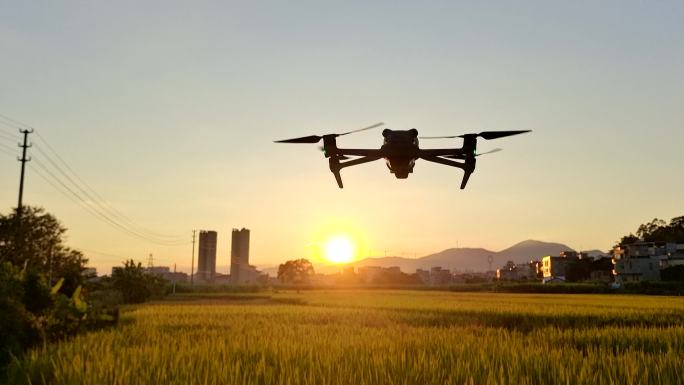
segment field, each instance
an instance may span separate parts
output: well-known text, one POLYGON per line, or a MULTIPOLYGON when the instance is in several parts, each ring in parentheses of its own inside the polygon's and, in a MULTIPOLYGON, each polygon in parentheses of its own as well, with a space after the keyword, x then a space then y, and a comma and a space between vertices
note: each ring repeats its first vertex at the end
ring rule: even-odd
POLYGON ((231 295, 224 294, 182 297, 126 309, 117 328, 83 335, 69 341, 33 351, 11 368, 12 383, 103 384, 684 384, 684 297, 661 297, 606 295, 535 295, 397 291, 333 291, 324 291, 231 295))

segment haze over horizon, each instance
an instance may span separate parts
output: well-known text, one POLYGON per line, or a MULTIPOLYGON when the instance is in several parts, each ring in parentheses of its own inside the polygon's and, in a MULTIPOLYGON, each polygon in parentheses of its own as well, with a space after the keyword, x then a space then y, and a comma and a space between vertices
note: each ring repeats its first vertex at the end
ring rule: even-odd
MULTIPOLYGON (((189 265, 191 229, 218 230, 218 266, 229 261, 231 228, 246 227, 252 231, 250 261, 257 265, 275 264, 294 257, 310 257, 327 237, 341 232, 355 239, 360 258, 372 255, 425 255, 458 246, 501 250, 527 238, 566 243, 576 249, 608 249, 618 238, 657 216, 666 220, 682 214, 684 143, 684 2, 615 1, 579 3, 530 1, 468 4, 449 2, 316 2, 278 3, 168 1, 143 3, 0 3, 0 44, 5 60, 1 60, 0 113, 31 125, 85 181, 118 210, 146 229, 186 237, 184 245, 160 246, 123 234, 85 212, 28 168, 24 204, 44 207, 66 226, 69 246, 82 250, 101 274, 128 257, 144 262, 151 252, 159 265, 189 265), (463 171, 419 161, 407 181, 394 179, 382 161, 342 170, 345 188, 339 191, 317 146, 273 144, 273 140, 351 130, 382 121, 394 129, 417 128, 421 135, 455 135, 486 130, 531 129, 533 133, 478 144, 480 152, 499 147, 505 151, 481 157, 466 190, 458 190, 463 171)), ((16 207, 19 165, 11 154, 0 153, 0 200, 3 214, 16 207)), ((340 138, 339 146, 379 148, 381 141, 380 129, 340 138)), ((14 148, 18 136, 10 121, 0 119, 0 144, 14 148)), ((459 140, 421 141, 423 147, 460 146, 459 140)), ((39 138, 30 155, 46 164, 39 138)))

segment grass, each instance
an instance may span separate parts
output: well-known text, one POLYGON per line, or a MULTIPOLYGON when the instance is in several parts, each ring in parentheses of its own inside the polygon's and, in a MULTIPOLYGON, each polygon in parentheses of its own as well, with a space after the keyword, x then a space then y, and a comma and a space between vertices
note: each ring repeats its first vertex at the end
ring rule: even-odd
POLYGON ((118 328, 85 335, 31 352, 10 368, 10 383, 55 384, 539 384, 681 384, 684 377, 684 298, 604 295, 553 295, 462 293, 412 291, 315 291, 298 293, 189 295, 127 309, 118 328))

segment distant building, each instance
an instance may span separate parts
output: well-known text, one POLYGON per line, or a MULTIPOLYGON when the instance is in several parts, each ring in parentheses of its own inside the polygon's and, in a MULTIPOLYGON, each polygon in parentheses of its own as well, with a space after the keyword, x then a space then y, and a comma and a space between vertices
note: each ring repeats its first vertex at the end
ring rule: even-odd
MULTIPOLYGON (((246 267, 242 267, 240 271, 239 284, 249 284, 251 285, 256 284, 263 284, 267 283, 268 279, 268 274, 259 271, 256 267, 251 265, 247 265, 246 267)), ((233 282, 231 277, 231 283, 233 282)))
POLYGON ((596 282, 614 282, 614 277, 612 272, 613 268, 612 258, 600 256, 590 260, 588 267, 589 267, 589 275, 588 280, 596 282))
POLYGON ((422 269, 417 269, 416 271, 416 275, 420 282, 424 284, 425 284, 429 283, 430 273, 430 271, 422 269))
POLYGON ((144 268, 146 273, 155 275, 160 277, 168 281, 173 282, 186 282, 188 279, 188 274, 181 272, 172 272, 168 266, 155 266, 151 267, 144 268))
MULTIPOLYGON (((155 266, 143 268, 145 273, 155 275, 172 282, 184 282, 188 281, 189 276, 187 273, 179 272, 172 272, 169 267, 165 266, 155 266)), ((124 269, 120 266, 116 266, 112 268, 112 275, 117 271, 124 269)))
POLYGON ((217 285, 227 285, 231 283, 230 275, 226 274, 216 273, 215 276, 213 283, 217 285))
POLYGON ((508 261, 501 269, 497 269, 496 276, 498 280, 516 281, 527 280, 533 280, 538 278, 538 270, 541 265, 541 261, 531 261, 528 263, 516 264, 512 261, 508 261))
POLYGON ((145 268, 145 272, 149 274, 160 275, 168 274, 170 272, 170 268, 166 266, 152 266, 154 267, 149 267, 145 268))
POLYGON ((363 266, 358 268, 358 277, 361 284, 400 284, 405 282, 407 275, 401 272, 400 266, 381 267, 379 266, 363 266))
POLYGON ((371 284, 375 282, 384 272, 384 268, 377 266, 363 266, 358 268, 358 274, 361 282, 367 284, 371 284))
POLYGON ((585 254, 572 251, 564 251, 558 256, 546 256, 542 258, 542 274, 544 282, 548 281, 552 278, 558 278, 565 281, 566 275, 566 268, 569 263, 578 261, 583 256, 587 257, 585 254))
POLYGON ((249 265, 249 256, 250 230, 243 228, 239 230, 237 229, 232 229, 231 250, 231 265, 230 269, 231 283, 236 284, 249 283, 257 270, 249 265))
POLYGON ((438 266, 436 267, 431 267, 430 271, 429 284, 437 286, 438 285, 446 285, 452 282, 452 276, 450 270, 446 269, 442 269, 442 268, 438 266))
POLYGON ((163 278, 171 282, 187 282, 189 278, 188 274, 183 272, 169 272, 162 275, 163 278))
POLYGON ((197 278, 202 281, 207 282, 213 282, 216 272, 216 262, 217 240, 217 231, 206 231, 202 230, 199 234, 198 259, 197 278))
POLYGON ((534 271, 534 275, 536 279, 542 279, 543 277, 543 268, 542 261, 538 260, 532 260, 529 262, 530 268, 530 269, 534 271))
POLYGON ((617 246, 613 251, 613 262, 614 266, 613 273, 617 283, 647 281, 657 281, 661 279, 660 274, 661 269, 682 264, 684 264, 684 244, 661 242, 638 242, 630 244, 617 246))

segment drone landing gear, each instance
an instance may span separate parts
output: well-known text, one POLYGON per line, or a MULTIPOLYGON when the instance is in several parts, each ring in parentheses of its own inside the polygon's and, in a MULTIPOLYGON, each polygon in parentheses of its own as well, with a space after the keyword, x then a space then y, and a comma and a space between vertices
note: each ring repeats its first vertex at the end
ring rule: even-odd
POLYGON ((421 159, 432 162, 436 163, 450 166, 460 168, 464 170, 464 175, 461 184, 460 189, 464 189, 471 175, 475 171, 476 160, 474 156, 470 156, 465 159, 463 163, 448 159, 443 158, 438 156, 421 156, 421 159))
POLYGON ((329 159, 329 166, 330 170, 334 175, 339 188, 343 188, 343 185, 340 172, 342 168, 353 166, 361 164, 375 161, 383 157, 381 156, 366 156, 358 158, 344 162, 339 162, 342 156, 336 155, 332 155, 329 159))

